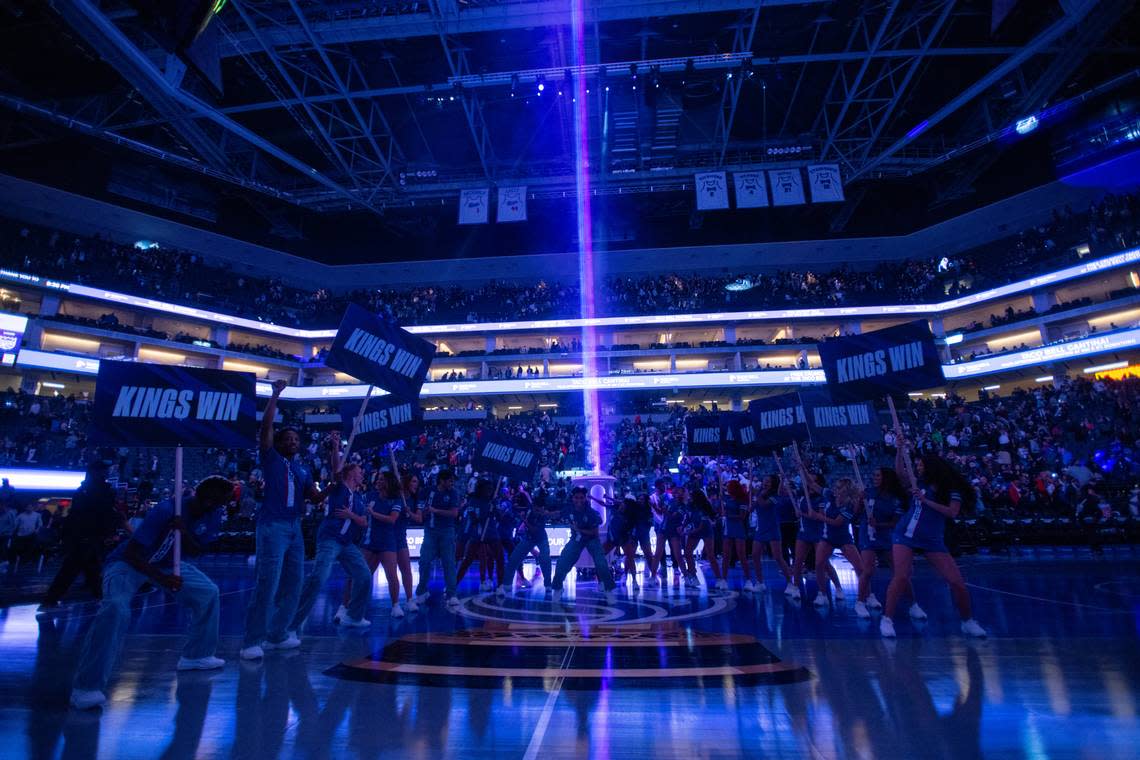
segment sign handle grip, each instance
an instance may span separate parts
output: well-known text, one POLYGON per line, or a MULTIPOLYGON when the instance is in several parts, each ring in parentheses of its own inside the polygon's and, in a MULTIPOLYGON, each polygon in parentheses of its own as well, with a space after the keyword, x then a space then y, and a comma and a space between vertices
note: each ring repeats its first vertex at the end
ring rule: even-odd
POLYGON ((912 488, 917 486, 917 481, 915 478, 913 466, 903 433, 893 398, 888 394, 887 399, 895 431, 897 449, 901 455, 906 473, 912 488))
POLYGON ((366 410, 368 403, 373 392, 374 386, 370 384, 364 397, 357 415, 354 419, 353 425, 344 454, 344 461, 348 461, 355 437, 359 428, 362 417, 366 410))

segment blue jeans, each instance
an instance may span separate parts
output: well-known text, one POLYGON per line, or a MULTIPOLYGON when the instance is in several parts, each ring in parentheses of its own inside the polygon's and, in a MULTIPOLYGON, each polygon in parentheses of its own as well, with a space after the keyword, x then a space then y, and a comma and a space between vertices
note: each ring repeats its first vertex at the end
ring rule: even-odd
POLYGON ((606 591, 612 590, 615 586, 600 540, 596 538, 585 539, 575 535, 570 538, 559 557, 552 583, 553 590, 561 590, 565 577, 576 564, 583 550, 588 551, 594 562, 597 577, 606 591))
POLYGON ((503 577, 500 581, 503 585, 509 585, 531 549, 537 547, 539 551, 538 567, 542 574, 544 584, 548 583, 551 578, 551 558, 548 539, 546 531, 543 529, 532 534, 528 533, 522 537, 510 556, 503 577))
MULTIPOLYGON (((131 618, 131 602, 138 589, 150 579, 123 561, 112 561, 104 569, 102 588, 103 597, 82 649, 74 683, 75 689, 105 691, 122 647, 131 618)), ((182 589, 173 594, 175 600, 192 614, 188 640, 183 650, 183 657, 194 659, 214 656, 218 641, 220 601, 218 588, 207 576, 188 562, 181 563, 182 589)))
POLYGON ((417 595, 426 593, 432 572, 432 562, 438 558, 442 563, 445 582, 445 592, 447 596, 454 596, 456 589, 456 541, 454 528, 425 528, 419 561, 419 579, 416 590, 417 595))
POLYGON ((258 522, 256 530, 256 585, 248 606, 243 648, 258 645, 267 640, 276 643, 285 639, 287 626, 295 615, 301 590, 304 567, 304 543, 299 519, 258 522))
POLYGON ((371 590, 371 572, 359 548, 352 544, 342 544, 332 537, 318 541, 314 567, 305 579, 296 613, 289 630, 299 630, 311 612, 318 596, 328 579, 334 563, 338 560, 352 581, 352 592, 348 607, 348 615, 356 621, 363 618, 371 590))

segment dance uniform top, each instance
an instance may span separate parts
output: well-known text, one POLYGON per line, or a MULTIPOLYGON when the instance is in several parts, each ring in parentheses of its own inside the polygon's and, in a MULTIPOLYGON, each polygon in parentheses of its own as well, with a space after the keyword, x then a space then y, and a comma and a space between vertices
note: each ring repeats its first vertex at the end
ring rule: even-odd
MULTIPOLYGON (((428 495, 427 506, 439 509, 451 510, 460 505, 460 498, 458 492, 455 488, 444 490, 436 488, 428 495)), ((426 514, 425 529, 451 529, 455 527, 455 518, 434 513, 426 514)))
POLYGON ((583 509, 572 509, 570 513, 570 519, 573 537, 583 542, 598 540, 597 536, 586 536, 582 535, 582 530, 589 530, 599 527, 602 523, 602 517, 596 510, 588 506, 583 509))
MULTIPOLYGON (((396 523, 382 521, 370 515, 368 534, 365 545, 369 550, 377 552, 393 552, 397 550, 397 534, 396 523)), ((402 505, 395 501, 375 494, 368 505, 371 510, 379 514, 390 515, 394 513, 402 516, 402 505)), ((399 515, 397 521, 401 520, 399 515)))
MULTIPOLYGON (((122 542, 107 557, 106 563, 123 560, 127 544, 133 542, 141 546, 148 563, 160 567, 171 567, 174 532, 170 526, 174 513, 173 499, 167 499, 159 503, 148 511, 142 522, 127 541, 122 542)), ((195 542, 203 546, 212 542, 216 539, 221 527, 223 509, 218 508, 197 519, 192 518, 194 498, 183 500, 183 520, 187 531, 193 534, 195 542)))
POLYGON ((780 540, 780 531, 781 513, 787 497, 773 496, 766 499, 762 497, 754 503, 754 509, 750 516, 750 525, 753 540, 764 542, 780 540))
POLYGON ((690 504, 688 509, 684 511, 682 523, 682 532, 691 540, 700 540, 711 541, 713 533, 713 522, 706 513, 694 504, 690 504))
POLYGON ((519 521, 517 516, 514 511, 511 499, 504 498, 499 501, 497 516, 499 540, 503 542, 511 542, 515 539, 516 530, 519 526, 519 521))
POLYGON ((612 545, 623 546, 630 541, 631 530, 623 503, 617 501, 609 510, 609 520, 607 526, 607 541, 612 545))
POLYGON ((841 547, 853 543, 849 525, 853 518, 852 506, 848 505, 841 506, 835 501, 826 503, 825 516, 829 518, 841 517, 844 521, 839 525, 834 525, 823 523, 824 531, 823 539, 835 547, 841 547))
POLYGON ((341 508, 348 508, 357 515, 365 516, 367 513, 363 494, 351 491, 342 483, 337 483, 327 499, 327 512, 318 529, 316 538, 318 542, 332 539, 343 545, 356 544, 363 539, 365 528, 346 518, 337 518, 332 515, 341 508))
POLYGON ((257 513, 258 522, 299 519, 304 513, 304 496, 314 484, 310 469, 299 462, 287 459, 274 448, 261 449, 260 458, 264 481, 264 492, 261 506, 257 513))
POLYGON ((686 514, 690 508, 673 501, 671 505, 661 529, 665 539, 669 539, 680 538, 682 532, 686 514))
MULTIPOLYGON (((799 529, 796 540, 814 544, 823 539, 823 528, 824 524, 820 521, 807 516, 807 507, 805 501, 806 497, 796 499, 802 512, 806 513, 799 516, 799 529)), ((830 501, 825 495, 812 496, 811 503, 813 511, 822 511, 826 513, 830 501)))
MULTIPOLYGON (((917 499, 912 499, 910 506, 895 527, 893 538, 895 543, 930 552, 947 552, 945 541, 945 527, 949 518, 940 512, 927 506, 917 499)), ((920 481, 919 486, 928 500, 935 500, 935 490, 920 481)), ((963 502, 962 495, 955 490, 949 494, 948 502, 955 501, 963 502)))
POLYGON ((484 542, 498 539, 497 523, 492 503, 488 500, 472 496, 468 503, 468 510, 471 515, 471 533, 468 541, 484 542))
POLYGON ((742 505, 729 495, 725 494, 723 501, 724 523, 724 536, 729 539, 745 540, 745 525, 742 505))
POLYGON ((675 500, 667 493, 654 493, 651 497, 656 508, 651 508, 651 518, 655 529, 659 535, 665 531, 669 513, 675 500))
POLYGON ((865 491, 864 508, 860 513, 858 521, 859 547, 860 551, 874 551, 889 550, 892 543, 891 528, 886 526, 896 522, 903 513, 902 501, 889 493, 881 493, 872 486, 865 491), (869 517, 873 515, 877 525, 871 525, 869 517))
POLYGON ((626 511, 626 518, 632 533, 632 540, 648 545, 649 540, 650 528, 653 523, 652 511, 648 503, 643 503, 639 498, 636 503, 629 506, 626 511))

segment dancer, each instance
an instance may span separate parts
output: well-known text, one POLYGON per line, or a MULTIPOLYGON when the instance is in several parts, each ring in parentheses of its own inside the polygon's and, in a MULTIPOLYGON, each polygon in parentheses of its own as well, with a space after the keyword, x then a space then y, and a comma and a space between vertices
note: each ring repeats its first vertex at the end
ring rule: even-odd
MULTIPOLYGON (((862 599, 856 603, 855 610, 858 617, 868 618, 871 611, 883 608, 870 586, 881 557, 890 566, 893 530, 904 510, 905 492, 894 468, 883 467, 874 469, 871 486, 867 488, 861 505, 856 514, 858 535, 857 539, 865 580, 865 588, 861 589, 862 599)), ((910 608, 910 615, 916 619, 926 619, 926 614, 915 601, 910 608)), ((913 598, 912 588, 909 595, 913 598)))
POLYGON ((884 615, 880 623, 880 632, 885 637, 896 636, 892 618, 897 610, 899 600, 910 585, 915 551, 921 551, 934 569, 947 583, 961 619, 961 630, 966 636, 985 637, 987 632, 973 618, 970 596, 959 568, 945 546, 945 528, 948 521, 957 517, 963 507, 963 495, 973 496, 974 492, 969 482, 942 458, 932 454, 926 454, 915 461, 913 479, 905 465, 906 442, 900 434, 896 470, 902 474, 904 485, 910 488, 911 504, 894 529, 892 550, 893 574, 888 588, 884 615))
POLYGON ((511 592, 505 581, 521 571, 521 567, 526 555, 536 548, 539 552, 538 563, 538 572, 542 575, 544 586, 548 579, 552 579, 550 550, 546 527, 548 520, 560 517, 560 512, 547 510, 542 506, 534 502, 526 491, 520 489, 516 506, 523 511, 523 527, 520 532, 520 538, 508 560, 505 572, 501 577, 502 581, 497 589, 497 593, 501 598, 511 592))
POLYGON ((752 557, 757 579, 755 586, 757 590, 766 591, 767 587, 763 581, 762 557, 765 546, 789 586, 793 586, 792 572, 785 559, 781 541, 780 516, 786 505, 787 497, 780 495, 780 479, 778 475, 772 474, 764 476, 758 492, 752 502, 753 508, 750 514, 750 522, 752 543, 752 557))
POLYGON ((455 477, 453 471, 445 469, 438 474, 435 489, 428 495, 424 512, 424 534, 419 563, 419 580, 416 590, 416 598, 418 602, 426 601, 430 595, 428 587, 434 561, 438 559, 442 565, 444 576, 446 604, 449 609, 457 609, 460 605, 456 595, 456 551, 455 525, 462 499, 455 487, 455 477))
POLYGON ((601 543, 598 536, 601 524, 601 516, 590 506, 586 488, 576 485, 571 492, 572 508, 570 514, 572 534, 559 558, 552 583, 553 592, 552 598, 555 603, 560 602, 565 577, 576 564, 583 550, 589 552, 595 564, 595 571, 605 593, 605 599, 608 604, 616 604, 616 597, 613 592, 615 585, 606 562, 601 543))
MULTIPOLYGON (((403 514, 403 507, 399 501, 390 497, 395 478, 389 478, 387 472, 377 472, 373 489, 366 497, 366 513, 370 521, 362 552, 372 576, 378 567, 382 565, 388 587, 392 618, 403 618, 406 613, 399 603, 400 586, 397 570, 397 525, 403 514)), ((345 584, 344 601, 333 620, 340 622, 349 616, 348 605, 353 586, 351 577, 345 584)))
POLYGON ((479 479, 467 503, 466 512, 472 522, 472 528, 466 547, 465 555, 458 569, 457 576, 459 580, 463 579, 473 563, 478 560, 480 564, 480 591, 487 591, 487 583, 494 550, 499 550, 497 517, 494 512, 492 500, 495 494, 495 483, 486 479, 479 479))
POLYGON ((217 647, 220 603, 218 587, 189 561, 182 560, 178 575, 174 575, 172 552, 175 530, 181 534, 182 553, 194 556, 216 538, 221 525, 221 507, 233 499, 233 485, 224 477, 212 476, 200 482, 183 505, 183 516, 175 517, 173 500, 163 501, 150 510, 137 530, 108 556, 102 579, 102 600, 83 646, 70 699, 72 706, 82 710, 104 705, 106 691, 130 621, 132 596, 148 581, 171 592, 177 602, 192 614, 189 637, 177 666, 178 670, 211 670, 221 668, 225 662, 214 656, 217 647))
POLYGON ((727 578, 734 563, 738 558, 741 564, 743 575, 743 592, 754 592, 748 555, 745 549, 745 524, 747 504, 749 499, 748 493, 739 480, 735 478, 727 482, 721 508, 721 514, 723 521, 723 560, 722 579, 718 581, 718 589, 728 590, 727 578))
MULTIPOLYGON (((632 527, 634 550, 639 546, 645 561, 645 576, 651 578, 656 576, 655 555, 652 548, 650 538, 653 521, 652 507, 648 493, 642 492, 636 498, 636 503, 628 516, 632 527)), ((636 588, 636 579, 634 584, 636 588)))
POLYGON ((364 617, 371 590, 372 573, 358 545, 362 541, 369 519, 364 495, 358 492, 363 479, 363 471, 359 464, 351 463, 339 469, 339 433, 334 433, 333 448, 330 460, 331 469, 339 475, 330 495, 327 513, 317 530, 315 563, 305 579, 300 601, 290 629, 299 634, 328 579, 334 563, 338 561, 352 582, 352 592, 345 615, 339 619, 339 624, 346 628, 368 628, 372 623, 364 617))
POLYGON ((689 503, 681 531, 685 537, 683 549, 687 566, 687 585, 693 588, 699 588, 699 577, 695 550, 697 546, 701 545, 701 559, 709 562, 718 590, 721 586, 722 578, 720 567, 713 552, 715 511, 702 491, 697 491, 689 503))
MULTIPOLYGON (((493 590, 499 586, 506 585, 509 576, 503 575, 506 567, 503 558, 509 559, 519 541, 518 535, 522 529, 522 517, 515 505, 522 504, 524 510, 526 502, 521 498, 525 491, 521 483, 518 489, 512 493, 512 489, 504 487, 500 492, 500 497, 497 509, 497 521, 500 552, 495 566, 499 569, 500 583, 486 590, 493 590)), ((515 579, 520 588, 529 588, 530 583, 523 574, 520 566, 516 571, 517 575, 515 579)))
POLYGON ((256 539, 256 582, 247 610, 244 637, 240 657, 247 660, 263 658, 264 649, 291 649, 301 645, 295 631, 287 628, 297 611, 304 574, 305 551, 301 523, 306 499, 315 505, 323 502, 329 491, 318 491, 308 468, 296 459, 301 440, 296 429, 287 427, 273 432, 278 399, 286 386, 285 380, 276 380, 261 420, 259 436, 261 466, 263 470, 264 488, 262 504, 257 514, 256 539))
MULTIPOLYGON (((665 531, 665 525, 674 497, 667 488, 665 479, 658 479, 655 483, 654 492, 650 495, 651 515, 656 542, 652 563, 649 564, 653 571, 647 576, 646 587, 655 587, 659 584, 658 574, 662 580, 667 580, 667 572, 665 562, 665 554, 668 543, 668 537, 665 531)), ((674 557, 674 566, 677 567, 678 557, 674 557)))
MULTIPOLYGON (((799 587, 803 580, 803 569, 808 555, 823 537, 823 523, 813 515, 817 512, 826 512, 828 500, 824 490, 824 481, 822 475, 809 472, 797 453, 795 458, 800 474, 802 484, 807 493, 801 497, 798 493, 794 497, 798 504, 797 511, 800 527, 796 540, 792 571, 794 582, 784 592, 794 600, 800 598, 799 587)), ((843 599, 842 590, 837 576, 830 563, 824 563, 827 574, 822 578, 816 577, 817 586, 831 582, 837 587, 835 595, 835 599, 843 599)))
MULTIPOLYGON (((851 478, 841 478, 836 482, 833 499, 827 502, 825 511, 812 513, 813 518, 824 523, 823 535, 816 545, 816 574, 817 580, 836 574, 829 560, 835 548, 839 548, 858 576, 862 579, 862 564, 850 532, 850 525, 861 496, 851 478)), ((818 606, 831 606, 831 584, 827 582, 817 583, 819 589, 814 604, 818 606)))

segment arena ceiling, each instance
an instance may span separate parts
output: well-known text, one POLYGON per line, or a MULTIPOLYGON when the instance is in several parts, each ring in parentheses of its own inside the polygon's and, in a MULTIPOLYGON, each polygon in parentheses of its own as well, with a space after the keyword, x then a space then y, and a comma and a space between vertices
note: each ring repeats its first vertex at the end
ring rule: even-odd
POLYGON ((0 0, 0 169, 332 261, 566 249, 574 243, 575 111, 583 114, 591 184, 605 243, 612 247, 899 233, 1052 178, 1064 135, 1103 116, 1106 105, 1137 96, 1134 0, 518 0, 230 0, 218 3, 198 70, 164 51, 154 22, 135 0, 0 0), (693 212, 693 173, 821 163, 838 163, 848 190, 845 204, 709 216, 693 212), (512 229, 455 229, 456 204, 461 188, 526 185, 532 222, 512 229), (1057 117, 1023 140, 1009 132, 1016 120, 1061 105, 1057 117), (581 110, 571 88, 580 78, 590 90, 581 110))

